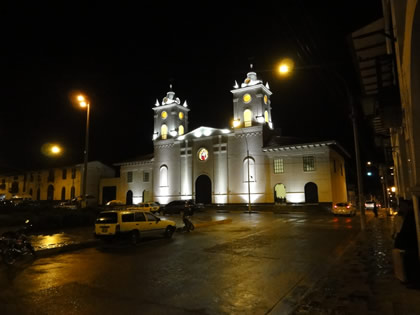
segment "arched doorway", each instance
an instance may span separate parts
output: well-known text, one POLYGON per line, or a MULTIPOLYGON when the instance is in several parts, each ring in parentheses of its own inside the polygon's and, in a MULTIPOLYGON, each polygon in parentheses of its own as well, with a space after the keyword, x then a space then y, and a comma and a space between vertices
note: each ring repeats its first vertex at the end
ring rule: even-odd
POLYGON ((281 184, 276 184, 274 188, 274 201, 278 203, 279 202, 283 203, 286 202, 286 190, 285 185, 280 183, 281 184))
POLYGON ((304 188, 305 194, 305 202, 308 203, 318 203, 318 189, 316 184, 312 182, 308 182, 305 186, 304 188))
POLYGON ((211 204, 212 202, 212 187, 210 178, 206 175, 200 175, 196 180, 195 185, 196 201, 195 199, 196 203, 211 204))
POLYGON ((49 185, 48 187, 47 194, 47 200, 53 200, 54 198, 54 187, 53 185, 49 185))
POLYGON ((127 190, 126 199, 126 205, 132 205, 133 203, 133 193, 130 189, 128 192, 127 190))
POLYGON ((66 191, 65 187, 62 187, 61 196, 61 200, 64 201, 65 199, 66 191))

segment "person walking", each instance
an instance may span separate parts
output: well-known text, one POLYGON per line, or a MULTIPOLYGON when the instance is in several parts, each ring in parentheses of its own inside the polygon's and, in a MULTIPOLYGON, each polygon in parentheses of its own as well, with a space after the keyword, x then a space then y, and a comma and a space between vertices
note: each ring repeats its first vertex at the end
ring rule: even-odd
POLYGON ((374 202, 373 212, 374 212, 375 217, 378 217, 378 210, 376 202, 374 202))

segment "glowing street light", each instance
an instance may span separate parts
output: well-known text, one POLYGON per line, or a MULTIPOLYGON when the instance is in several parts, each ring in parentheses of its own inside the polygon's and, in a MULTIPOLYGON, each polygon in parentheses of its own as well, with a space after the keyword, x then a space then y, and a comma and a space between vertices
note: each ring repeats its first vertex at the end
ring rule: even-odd
POLYGON ((88 170, 87 166, 88 162, 89 132, 89 124, 90 108, 90 104, 88 100, 86 100, 85 96, 81 95, 76 96, 80 106, 80 107, 85 108, 86 108, 86 127, 85 140, 84 161, 83 181, 82 188, 82 208, 86 208, 86 198, 87 178, 87 174, 88 170))
POLYGON ((50 150, 52 154, 56 155, 61 153, 61 148, 57 145, 53 145, 50 150))

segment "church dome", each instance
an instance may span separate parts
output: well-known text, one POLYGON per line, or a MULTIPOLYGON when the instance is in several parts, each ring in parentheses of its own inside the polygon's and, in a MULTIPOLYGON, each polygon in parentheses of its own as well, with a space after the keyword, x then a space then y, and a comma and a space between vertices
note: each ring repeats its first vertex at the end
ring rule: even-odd
MULTIPOLYGON (((241 87, 246 87, 255 85, 260 84, 262 84, 262 81, 260 80, 258 80, 256 72, 255 72, 252 71, 247 73, 247 76, 244 81, 241 85, 241 87)), ((252 70, 252 66, 251 64, 251 68, 252 70)))
POLYGON ((179 105, 181 102, 179 98, 177 96, 175 99, 175 92, 172 91, 172 85, 170 85, 170 91, 166 93, 168 94, 163 98, 162 103, 162 105, 177 104, 179 105))

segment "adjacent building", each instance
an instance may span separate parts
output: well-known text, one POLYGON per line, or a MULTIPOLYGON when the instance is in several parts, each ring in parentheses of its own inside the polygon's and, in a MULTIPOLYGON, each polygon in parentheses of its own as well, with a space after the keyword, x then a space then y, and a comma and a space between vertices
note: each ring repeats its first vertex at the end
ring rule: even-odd
MULTIPOLYGON (((83 163, 71 166, 31 171, 22 173, 18 173, 6 176, 0 175, 0 198, 10 199, 14 196, 23 196, 30 199, 42 201, 45 200, 69 200, 81 195, 82 187, 83 163)), ((116 173, 114 169, 98 161, 88 162, 87 185, 86 194, 93 196, 97 202, 99 194, 99 183, 101 178, 108 177, 114 177, 116 173)))

